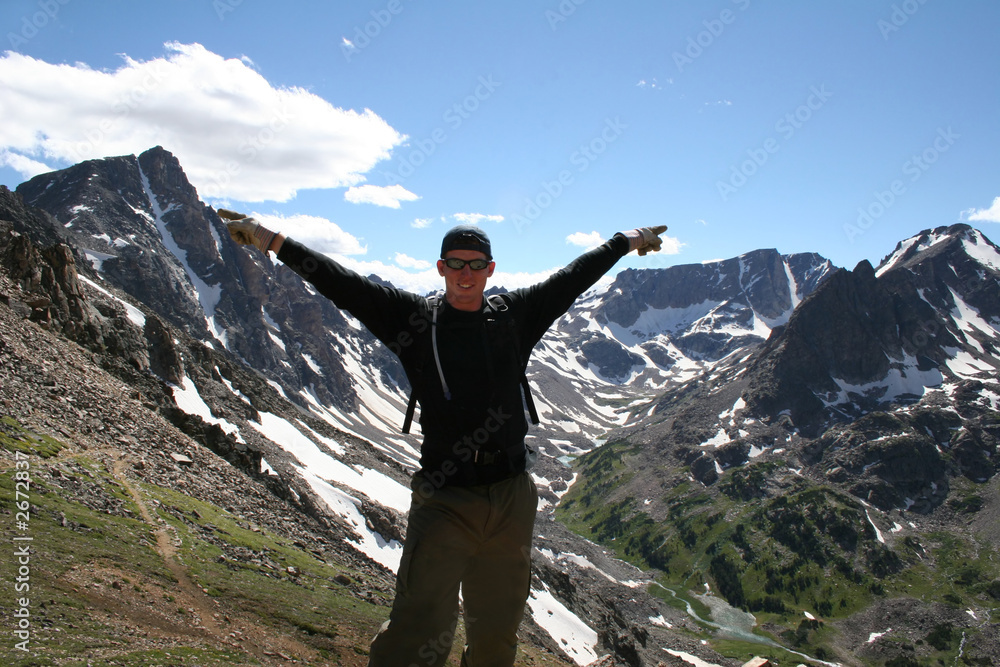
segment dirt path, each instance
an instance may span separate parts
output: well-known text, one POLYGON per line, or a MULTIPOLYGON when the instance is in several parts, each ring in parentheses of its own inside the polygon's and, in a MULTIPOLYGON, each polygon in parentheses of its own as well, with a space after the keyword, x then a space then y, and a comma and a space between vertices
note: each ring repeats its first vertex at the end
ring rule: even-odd
POLYGON ((180 591, 184 595, 189 606, 195 610, 202 627, 209 634, 217 638, 228 636, 213 619, 217 612, 215 605, 199 586, 195 584, 187 574, 187 569, 176 558, 176 551, 167 525, 158 523, 153 517, 141 495, 125 473, 125 462, 115 455, 112 471, 116 479, 123 485, 138 507, 143 518, 154 530, 158 551, 168 569, 177 581, 180 591))
POLYGON ((172 538, 170 525, 157 521, 140 492, 126 473, 127 465, 117 452, 104 452, 113 458, 112 474, 122 484, 136 504, 144 521, 153 528, 156 539, 156 547, 165 565, 177 581, 179 602, 194 611, 200 624, 193 629, 203 631, 209 638, 229 646, 237 647, 252 654, 264 664, 287 664, 289 655, 296 655, 310 662, 318 658, 315 650, 291 638, 279 635, 274 630, 263 627, 243 617, 233 620, 231 627, 223 628, 215 620, 220 611, 216 603, 191 579, 186 568, 176 557, 177 551, 172 538), (232 636, 236 631, 243 642, 238 644, 232 636))

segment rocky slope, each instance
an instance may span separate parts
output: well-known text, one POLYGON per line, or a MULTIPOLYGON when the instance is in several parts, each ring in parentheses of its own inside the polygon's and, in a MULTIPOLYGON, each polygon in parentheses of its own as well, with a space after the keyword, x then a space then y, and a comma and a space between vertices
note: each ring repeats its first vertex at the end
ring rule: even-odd
POLYGON ((609 444, 581 459, 582 478, 565 497, 558 513, 570 526, 636 561, 660 569, 672 586, 709 586, 735 606, 753 612, 774 635, 816 657, 848 664, 924 664, 961 658, 965 664, 995 664, 1000 657, 995 611, 1000 603, 1000 560, 996 556, 1000 530, 1000 426, 997 342, 1000 335, 1000 251, 981 232, 964 225, 927 231, 902 243, 876 271, 866 263, 831 276, 753 353, 734 355, 696 379, 662 394, 650 416, 609 436, 609 444))

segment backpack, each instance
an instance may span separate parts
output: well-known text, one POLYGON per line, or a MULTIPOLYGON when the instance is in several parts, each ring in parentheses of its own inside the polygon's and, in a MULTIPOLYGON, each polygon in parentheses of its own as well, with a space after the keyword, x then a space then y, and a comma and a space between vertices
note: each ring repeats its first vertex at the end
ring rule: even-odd
MULTIPOLYGON (((514 328, 515 323, 509 312, 507 303, 498 295, 494 295, 487 298, 488 303, 492 306, 492 317, 488 317, 488 321, 494 321, 507 326, 510 331, 514 346, 515 355, 522 368, 526 367, 525 359, 522 355, 514 328)), ((441 296, 431 296, 427 300, 432 312, 431 329, 431 344, 436 368, 444 390, 446 399, 450 400, 450 392, 441 367, 437 346, 437 316, 441 301, 441 296)), ((532 424, 536 425, 540 423, 532 396, 526 373, 522 370, 520 381, 523 396, 532 424)), ((408 434, 413 420, 417 399, 416 394, 412 389, 408 403, 402 428, 402 433, 408 434)))

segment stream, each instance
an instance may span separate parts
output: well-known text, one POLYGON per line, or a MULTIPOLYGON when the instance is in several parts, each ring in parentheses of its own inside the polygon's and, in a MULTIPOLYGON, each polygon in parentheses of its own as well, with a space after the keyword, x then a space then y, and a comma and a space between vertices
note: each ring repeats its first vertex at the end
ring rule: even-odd
POLYGON ((697 621, 708 626, 715 628, 721 637, 760 644, 778 648, 803 658, 817 664, 829 667, 843 667, 840 663, 822 661, 784 646, 767 637, 753 633, 753 629, 756 625, 756 618, 751 614, 731 606, 724 600, 718 597, 710 595, 693 595, 696 599, 706 605, 710 611, 711 620, 701 618, 687 600, 679 597, 674 590, 653 581, 651 583, 670 593, 674 598, 684 602, 688 615, 697 621))

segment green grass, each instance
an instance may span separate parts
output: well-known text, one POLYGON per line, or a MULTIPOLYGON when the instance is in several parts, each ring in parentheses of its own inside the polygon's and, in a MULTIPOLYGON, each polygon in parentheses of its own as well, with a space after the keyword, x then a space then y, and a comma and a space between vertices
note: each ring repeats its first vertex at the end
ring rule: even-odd
MULTIPOLYGON (((809 485, 804 479, 796 480, 778 496, 770 497, 761 492, 777 463, 753 463, 726 473, 716 487, 721 493, 711 494, 699 485, 684 481, 671 489, 659 500, 667 515, 656 522, 644 511, 641 499, 623 498, 616 491, 630 473, 629 459, 632 449, 624 443, 612 443, 581 458, 576 467, 582 474, 557 508, 556 516, 575 532, 613 550, 617 556, 640 567, 663 571, 660 583, 678 592, 679 599, 653 587, 649 591, 674 608, 685 609, 684 601, 696 605, 688 591, 699 590, 706 583, 733 606, 751 610, 760 625, 773 624, 783 628, 778 642, 819 659, 835 659, 830 649, 837 637, 829 621, 847 617, 870 606, 879 597, 909 596, 924 602, 942 602, 957 608, 1000 607, 1000 556, 987 546, 943 532, 880 542, 858 499, 828 486, 809 485), (805 610, 822 619, 816 626, 802 618, 805 610)), ((974 511, 982 503, 977 485, 958 479, 953 490, 952 509, 959 513, 974 511)), ((754 654, 750 646, 712 641, 714 647, 729 656, 740 660, 754 654)), ((949 664, 958 656, 957 646, 935 653, 949 664)))
POLYGON ((39 456, 43 458, 47 458, 57 455, 64 447, 63 443, 49 436, 34 433, 28 430, 15 419, 9 416, 2 416, 0 420, 0 446, 13 453, 18 452, 22 454, 39 456))
MULTIPOLYGON (((357 664, 366 658, 368 642, 388 615, 390 596, 346 564, 324 560, 297 543, 264 529, 251 527, 246 520, 208 502, 156 485, 131 482, 158 525, 150 526, 142 517, 141 507, 94 452, 69 455, 63 442, 30 433, 5 417, 0 432, 0 538, 11 550, 15 536, 30 537, 30 588, 27 592, 31 634, 27 652, 19 651, 11 631, 12 612, 5 613, 0 652, 0 666, 116 664, 121 665, 262 665, 255 653, 283 644, 302 647, 317 657, 315 661, 286 648, 302 664, 357 664), (207 610, 225 642, 232 627, 250 628, 258 641, 231 646, 193 626, 187 595, 157 549, 157 533, 163 528, 178 545, 173 559, 183 567, 183 577, 205 592, 196 605, 204 623, 207 610), (27 494, 27 527, 18 528, 15 504, 27 494), (238 555, 251 553, 264 564, 239 561, 238 555), (335 581, 337 575, 350 577, 349 587, 335 581), (159 644, 151 646, 148 637, 160 637, 159 644)), ((524 644, 518 648, 518 665, 564 665, 536 647, 524 644)), ((0 559, 0 580, 6 588, 3 599, 12 600, 19 563, 9 556, 0 559)), ((457 665, 456 649, 447 664, 457 665)), ((457 644, 465 638, 460 623, 457 644)))
POLYGON ((253 610, 275 628, 290 625, 306 635, 317 638, 313 643, 322 644, 321 638, 331 639, 337 636, 336 619, 347 619, 354 625, 378 627, 387 614, 387 608, 359 602, 345 587, 333 580, 339 573, 358 581, 358 574, 348 569, 328 564, 284 539, 263 530, 256 531, 243 527, 238 518, 215 506, 168 489, 146 486, 144 490, 159 501, 158 516, 174 528, 184 545, 182 560, 193 580, 203 587, 211 597, 253 610), (224 562, 219 559, 232 552, 232 548, 247 549, 263 556, 262 560, 270 566, 244 562, 228 556, 224 562), (296 574, 289 574, 290 567, 295 569, 296 574))
POLYGON ((822 651, 817 655, 812 655, 805 651, 794 652, 783 647, 725 638, 717 638, 712 641, 712 648, 725 657, 744 662, 748 660, 748 656, 768 658, 775 665, 792 665, 809 664, 800 653, 804 653, 813 658, 822 659, 837 660, 832 656, 827 656, 826 651, 822 651))
MULTIPOLYGON (((173 578, 152 546, 155 542, 147 525, 142 520, 99 512, 67 499, 59 489, 41 482, 44 459, 32 458, 28 470, 30 481, 28 495, 31 508, 27 529, 18 529, 14 516, 1 515, 5 519, 0 533, 5 544, 30 544, 28 605, 32 634, 31 647, 41 653, 33 658, 16 649, 12 640, 0 644, 0 662, 6 665, 48 664, 87 654, 97 647, 111 645, 116 636, 93 615, 85 589, 79 589, 79 581, 86 577, 93 583, 95 575, 83 575, 89 571, 112 569, 128 572, 131 580, 142 580, 164 587, 173 585, 173 578), (31 537, 31 542, 14 542, 14 537, 31 537)), ((16 503, 14 469, 0 475, 0 503, 5 510, 16 503)), ((120 488, 109 484, 106 476, 95 475, 96 495, 102 491, 109 498, 117 497, 138 517, 138 508, 127 499, 120 488)), ((0 562, 0 580, 10 586, 20 566, 14 558, 2 558, 0 562)), ((79 460, 89 467, 95 464, 85 458, 79 460)))
MULTIPOLYGON (((83 499, 100 508, 104 502, 117 504, 116 513, 91 509, 54 485, 70 482, 44 474, 54 464, 50 454, 63 450, 59 443, 20 440, 31 455, 22 467, 29 480, 27 498, 31 507, 26 529, 19 529, 15 521, 16 471, 13 459, 0 477, 0 507, 11 512, 1 514, 0 539, 10 546, 15 536, 30 537, 29 609, 31 626, 30 653, 18 650, 8 631, 0 647, 0 665, 87 664, 80 656, 112 656, 118 665, 179 664, 259 664, 258 660, 239 649, 218 645, 207 647, 204 639, 176 632, 171 639, 176 645, 162 651, 130 650, 127 638, 122 637, 122 620, 140 614, 158 614, 153 621, 184 628, 190 625, 188 613, 177 600, 177 581, 156 549, 156 533, 141 517, 140 509, 104 465, 85 454, 59 459, 57 465, 88 486, 83 499), (121 600, 128 592, 132 602, 121 600)), ((141 485, 144 497, 160 501, 155 513, 172 527, 182 543, 176 559, 186 567, 188 577, 217 601, 220 614, 250 615, 276 636, 291 637, 333 661, 344 646, 341 629, 367 640, 387 616, 388 608, 359 599, 333 578, 342 572, 356 582, 361 578, 349 568, 322 562, 316 556, 279 536, 242 527, 239 518, 209 503, 161 487, 141 485), (220 562, 218 557, 239 547, 266 554, 277 570, 232 561, 220 562)), ((18 566, 16 558, 0 558, 0 581, 12 588, 3 594, 10 599, 18 566)))
MULTIPOLYGON (((168 649, 144 650, 120 653, 114 656, 113 663, 116 667, 148 667, 152 665, 173 666, 189 665, 195 667, 230 666, 236 664, 261 664, 240 651, 222 649, 187 647, 182 646, 168 649)), ((87 667, 95 664, 93 660, 86 658, 71 658, 54 662, 51 655, 46 654, 26 662, 4 663, 18 667, 57 665, 65 667, 87 667)))

